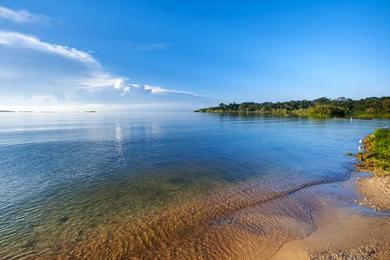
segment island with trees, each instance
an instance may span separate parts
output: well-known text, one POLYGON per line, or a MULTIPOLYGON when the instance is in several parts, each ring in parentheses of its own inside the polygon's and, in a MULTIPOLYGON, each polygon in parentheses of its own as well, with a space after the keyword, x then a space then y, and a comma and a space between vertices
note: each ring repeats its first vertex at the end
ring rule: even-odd
POLYGON ((261 103, 249 102, 244 102, 239 104, 235 103, 226 104, 222 103, 215 107, 204 108, 194 111, 197 112, 222 113, 253 113, 262 115, 279 116, 319 117, 323 118, 334 117, 372 118, 390 118, 390 97, 386 96, 387 97, 372 97, 356 100, 348 98, 342 97, 334 99, 323 97, 313 100, 295 100, 284 102, 265 102, 261 103))

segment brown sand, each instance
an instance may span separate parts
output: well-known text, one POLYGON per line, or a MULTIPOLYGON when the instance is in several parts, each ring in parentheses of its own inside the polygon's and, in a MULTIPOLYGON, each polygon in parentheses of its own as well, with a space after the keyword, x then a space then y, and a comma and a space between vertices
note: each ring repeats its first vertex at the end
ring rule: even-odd
MULTIPOLYGON (((316 231, 304 239, 292 241, 285 243, 281 249, 276 253, 272 259, 379 259, 390 259, 390 215, 385 215, 365 214, 347 207, 338 207, 330 203, 323 202, 323 207, 313 215, 317 228, 316 231)), ((374 209, 384 211, 389 208, 390 198, 390 178, 373 176, 366 178, 357 178, 357 190, 362 191, 364 197, 360 200, 359 204, 363 206, 367 206, 374 209)), ((348 181, 353 184, 354 178, 348 181)), ((352 187, 341 187, 347 189, 352 187)))
POLYGON ((390 176, 379 177, 377 176, 370 176, 369 178, 363 178, 358 180, 359 191, 363 194, 364 198, 360 203, 363 205, 372 207, 376 209, 383 210, 390 210, 390 176))
POLYGON ((272 259, 390 259, 390 217, 372 217, 360 215, 353 212, 347 212, 344 210, 332 208, 328 208, 319 219, 319 223, 317 223, 317 231, 302 240, 296 240, 285 244, 272 259))

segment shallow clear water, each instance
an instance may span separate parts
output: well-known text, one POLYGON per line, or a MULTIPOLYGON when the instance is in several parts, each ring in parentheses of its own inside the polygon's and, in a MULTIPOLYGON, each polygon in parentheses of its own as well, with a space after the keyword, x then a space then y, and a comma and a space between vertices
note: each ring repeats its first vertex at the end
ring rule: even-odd
MULTIPOLYGON (((345 152, 357 152, 359 140, 376 128, 389 126, 389 120, 357 120, 331 119, 325 120, 208 114, 183 112, 179 113, 129 113, 125 114, 87 113, 62 114, 58 113, 0 113, 0 258, 13 256, 32 257, 48 252, 43 258, 61 251, 69 252, 76 248, 77 253, 91 256, 86 250, 96 250, 90 245, 99 245, 103 256, 121 256, 148 250, 153 254, 160 250, 163 257, 171 248, 179 246, 167 243, 173 233, 183 241, 183 235, 179 225, 185 225, 187 235, 203 242, 196 245, 187 245, 183 252, 198 254, 203 252, 213 253, 202 248, 204 240, 217 241, 221 245, 227 245, 215 233, 215 225, 230 223, 240 211, 248 209, 239 220, 251 219, 251 224, 235 225, 242 231, 249 225, 251 234, 258 233, 252 218, 262 202, 310 185, 348 179, 354 159, 345 156, 345 152), (117 236, 105 252, 103 242, 109 232, 114 232, 117 236), (176 220, 178 215, 188 220, 176 220), (109 247, 116 241, 115 249, 109 247), (90 240, 103 238, 98 242, 90 240), (206 240, 205 233, 211 235, 206 240)), ((282 212, 301 223, 310 223, 309 208, 297 207, 286 212, 289 202, 269 207, 270 212, 282 212)), ((222 254, 218 250, 214 248, 215 254, 222 254)))

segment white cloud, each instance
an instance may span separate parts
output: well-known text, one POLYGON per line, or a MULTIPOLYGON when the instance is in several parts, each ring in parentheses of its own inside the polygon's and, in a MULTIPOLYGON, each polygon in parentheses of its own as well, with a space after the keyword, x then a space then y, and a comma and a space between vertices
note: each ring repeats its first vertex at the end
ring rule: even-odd
POLYGON ((79 80, 80 86, 88 88, 92 88, 113 87, 118 90, 121 91, 122 95, 129 93, 132 88, 137 88, 142 89, 149 93, 154 94, 172 93, 195 96, 200 96, 195 93, 186 91, 167 89, 162 87, 127 83, 127 78, 123 77, 114 76, 102 70, 99 62, 89 53, 71 47, 44 42, 36 37, 15 32, 5 31, 0 31, 0 45, 5 45, 10 47, 30 49, 49 53, 61 56, 63 57, 92 65, 91 70, 91 74, 79 80))
POLYGON ((0 30, 0 45, 3 45, 16 48, 23 48, 35 50, 49 53, 59 55, 63 57, 75 60, 86 63, 90 63, 92 64, 99 65, 99 64, 92 55, 84 51, 81 51, 71 47, 44 42, 33 36, 15 32, 5 31, 0 30))
POLYGON ((140 84, 128 83, 128 79, 124 77, 115 77, 109 74, 99 73, 94 73, 96 74, 81 81, 81 85, 91 90, 96 90, 110 86, 113 86, 116 90, 120 91, 122 95, 126 95, 133 89, 141 90, 147 93, 152 94, 177 94, 188 95, 196 97, 201 97, 201 95, 188 91, 169 89, 163 87, 147 85, 148 84, 140 84))
POLYGON ((14 22, 22 23, 31 22, 38 22, 49 19, 46 16, 38 14, 34 14, 29 12, 25 10, 14 10, 7 8, 3 6, 0 6, 0 19, 8 20, 14 22))
POLYGON ((175 94, 179 94, 188 95, 196 97, 200 97, 201 95, 194 93, 195 92, 177 90, 169 89, 157 86, 146 85, 136 84, 129 84, 130 88, 138 88, 142 89, 147 92, 154 94, 166 94, 170 93, 175 94))
POLYGON ((117 77, 115 77, 110 74, 100 70, 98 70, 94 71, 85 77, 80 79, 79 82, 80 86, 81 86, 90 90, 94 90, 102 88, 111 87, 109 86, 116 88, 116 89, 120 89, 119 85, 121 85, 123 81, 127 78, 117 77))
POLYGON ((202 96, 193 92, 188 91, 176 90, 168 89, 156 86, 154 86, 144 85, 144 88, 151 91, 151 93, 157 94, 170 93, 179 94, 195 96, 201 97, 199 96, 202 96))
POLYGON ((133 84, 127 77, 115 75, 108 71, 91 53, 67 46, 49 43, 41 40, 35 36, 23 34, 18 32, 0 30, 0 87, 3 95, 0 99, 4 106, 8 96, 14 96, 18 102, 6 103, 12 105, 17 103, 38 106, 60 106, 74 102, 78 104, 94 102, 98 103, 132 105, 144 102, 154 103, 163 102, 187 102, 195 97, 201 97, 196 93, 146 84, 133 84))

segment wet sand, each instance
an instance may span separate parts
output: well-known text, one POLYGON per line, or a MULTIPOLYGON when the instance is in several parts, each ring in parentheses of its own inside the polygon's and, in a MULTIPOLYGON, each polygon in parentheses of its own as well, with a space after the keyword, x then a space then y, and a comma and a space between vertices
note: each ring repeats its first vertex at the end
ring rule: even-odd
POLYGON ((336 209, 328 208, 317 224, 317 231, 303 239, 290 242, 285 244, 272 259, 389 259, 390 255, 390 217, 373 217, 357 214, 353 212, 347 212, 342 209, 336 209))
POLYGON ((351 189, 358 197, 349 197, 353 202, 358 203, 356 207, 347 203, 342 206, 327 202, 324 202, 320 210, 315 213, 313 217, 317 226, 317 230, 304 239, 287 242, 271 259, 390 259, 390 214, 383 208, 377 214, 379 204, 384 205, 389 202, 390 196, 383 197, 388 190, 388 179, 373 177, 357 177, 355 176, 343 184, 339 184, 340 188, 345 189, 351 189), (374 191, 376 195, 370 198, 371 204, 365 203, 361 203, 369 200, 364 196, 367 194, 374 194, 374 191), (365 190, 363 194, 358 193, 359 190, 365 190), (380 194, 380 200, 375 200, 378 196, 380 194), (368 208, 360 208, 360 205, 368 208))

